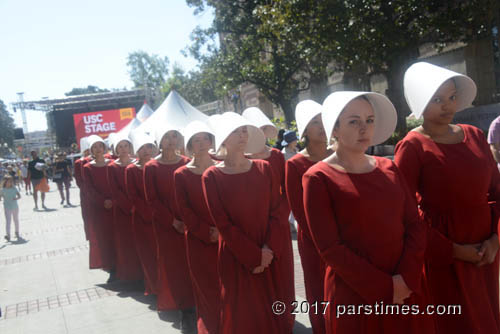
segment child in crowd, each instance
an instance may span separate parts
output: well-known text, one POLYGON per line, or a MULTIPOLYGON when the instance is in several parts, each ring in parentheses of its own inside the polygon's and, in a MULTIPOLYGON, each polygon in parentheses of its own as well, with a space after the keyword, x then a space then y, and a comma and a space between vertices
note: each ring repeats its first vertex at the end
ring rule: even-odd
POLYGON ((0 192, 0 201, 3 197, 4 203, 4 208, 6 220, 6 232, 5 239, 10 242, 10 231, 11 219, 13 218, 15 225, 15 234, 17 239, 20 239, 19 232, 19 218, 18 220, 19 210, 17 201, 21 196, 18 190, 14 185, 14 181, 13 177, 9 175, 4 177, 2 184, 2 188, 0 192))

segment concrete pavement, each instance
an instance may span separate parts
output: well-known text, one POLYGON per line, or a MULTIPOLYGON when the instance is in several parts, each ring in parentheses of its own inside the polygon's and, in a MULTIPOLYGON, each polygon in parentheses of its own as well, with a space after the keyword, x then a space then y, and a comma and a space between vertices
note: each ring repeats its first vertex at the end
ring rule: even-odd
MULTIPOLYGON (((20 211, 20 231, 24 241, 19 242, 14 239, 9 244, 4 240, 5 222, 2 209, 0 228, 0 305, 2 313, 0 320, 0 334, 20 333, 32 334, 121 333, 180 333, 178 326, 178 319, 175 314, 157 313, 154 309, 156 302, 154 297, 146 296, 133 287, 122 283, 108 285, 104 284, 109 274, 99 270, 88 270, 88 245, 85 239, 80 211, 80 207, 64 208, 59 204, 59 197, 55 184, 51 183, 51 191, 47 195, 46 205, 51 210, 35 212, 32 198, 23 194, 19 201, 20 211)), ((296 242, 294 242, 297 299, 303 302, 305 295, 300 260, 298 256, 296 242)), ((310 324, 306 314, 297 315, 295 334, 311 333, 310 324)), ((72 204, 79 204, 78 188, 71 188, 72 204)))

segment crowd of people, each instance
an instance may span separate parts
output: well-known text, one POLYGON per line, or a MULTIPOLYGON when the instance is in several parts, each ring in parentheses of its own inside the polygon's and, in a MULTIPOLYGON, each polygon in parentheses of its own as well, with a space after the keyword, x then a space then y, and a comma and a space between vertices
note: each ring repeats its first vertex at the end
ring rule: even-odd
MULTIPOLYGON (((74 162, 74 178, 80 190, 81 210, 87 239, 90 247, 89 267, 109 271, 109 281, 143 281, 145 295, 157 295, 157 311, 180 311, 182 333, 293 333, 296 300, 292 243, 289 221, 296 221, 298 248, 302 265, 307 303, 311 305, 321 303, 323 310, 308 309, 313 333, 500 333, 498 238, 499 215, 495 205, 500 198, 500 174, 485 136, 479 129, 469 125, 451 123, 455 114, 472 104, 476 94, 475 83, 468 77, 422 61, 408 68, 403 81, 405 97, 414 116, 423 119, 423 124, 410 132, 396 146, 394 161, 366 154, 368 147, 385 142, 395 130, 398 115, 391 101, 381 93, 341 91, 330 94, 322 104, 309 100, 299 102, 295 111, 298 133, 283 130, 275 148, 266 145, 266 139, 277 138, 278 130, 258 108, 249 108, 241 115, 232 112, 211 116, 207 122, 192 121, 184 129, 161 123, 149 132, 133 132, 128 136, 115 135, 110 142, 111 152, 102 138, 95 135, 83 138, 80 143, 82 157, 74 162), (423 311, 427 305, 461 305, 461 313, 439 315, 422 312, 398 314, 363 312, 367 307, 378 305, 418 306, 423 311), (339 307, 354 305, 358 311, 338 316, 339 307), (273 307, 278 302, 284 303, 284 312, 273 307), (297 149, 297 140, 303 141, 303 148, 297 149)), ((68 181, 72 174, 70 166, 56 163, 53 173, 68 181)), ((27 174, 36 190, 39 176, 32 172, 39 162, 34 155, 27 174)), ((10 201, 18 196, 6 185, 2 196, 10 201)), ((70 182, 62 180, 60 190, 63 199, 63 187, 70 182)))

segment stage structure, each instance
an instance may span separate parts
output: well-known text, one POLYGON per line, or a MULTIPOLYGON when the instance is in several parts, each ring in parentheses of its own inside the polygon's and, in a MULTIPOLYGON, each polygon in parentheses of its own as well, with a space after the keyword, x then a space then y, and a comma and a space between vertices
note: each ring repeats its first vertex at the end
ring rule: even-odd
POLYGON ((77 114, 98 112, 101 111, 123 109, 133 108, 135 110, 140 110, 146 99, 146 92, 142 89, 130 90, 72 96, 66 98, 56 99, 44 99, 36 101, 19 101, 11 105, 16 109, 20 109, 22 113, 31 110, 46 111, 47 119, 48 131, 56 136, 57 145, 62 148, 70 147, 72 144, 77 142, 74 124, 74 119, 73 115, 77 114))

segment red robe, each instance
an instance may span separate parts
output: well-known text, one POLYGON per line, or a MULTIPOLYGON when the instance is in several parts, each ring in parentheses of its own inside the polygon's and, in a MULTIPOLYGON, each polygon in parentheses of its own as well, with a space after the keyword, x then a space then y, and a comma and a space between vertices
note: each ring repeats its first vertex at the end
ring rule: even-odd
POLYGON ((127 193, 130 200, 133 204, 132 214, 134 237, 134 242, 136 249, 142 268, 145 281, 145 295, 158 294, 158 284, 157 251, 158 247, 154 232, 152 221, 152 210, 146 202, 144 191, 144 187, 143 170, 134 164, 131 164, 126 167, 125 174, 125 181, 127 189, 127 193))
POLYGON ((89 239, 90 251, 90 269, 101 268, 105 270, 114 270, 116 266, 116 258, 114 245, 113 224, 113 209, 104 209, 104 201, 113 199, 111 193, 107 176, 107 170, 106 166, 98 167, 88 162, 83 168, 84 182, 85 191, 88 196, 89 228, 91 235, 89 239))
POLYGON ((186 309, 191 308, 195 305, 189 271, 184 234, 178 233, 172 225, 174 218, 182 220, 178 211, 175 200, 174 171, 189 162, 188 158, 182 156, 179 162, 171 165, 163 164, 153 159, 145 165, 144 172, 146 197, 149 204, 153 209, 153 222, 159 247, 159 288, 158 305, 165 309, 186 309), (172 305, 170 296, 173 296, 174 305, 172 305))
MULTIPOLYGON (((318 301, 324 300, 324 287, 325 265, 317 251, 311 237, 307 223, 304 209, 303 198, 302 176, 315 163, 299 153, 286 161, 286 194, 294 216, 298 224, 297 233, 297 243, 303 269, 306 298, 310 305, 318 301)), ((324 334, 325 330, 324 315, 320 312, 309 312, 309 317, 314 334, 324 334)))
POLYGON ((127 194, 127 190, 125 182, 125 172, 126 166, 120 166, 113 161, 107 166, 108 170, 108 178, 113 200, 113 225, 115 241, 116 255, 116 274, 118 279, 126 281, 134 281, 143 279, 143 272, 135 245, 132 217, 132 212, 133 204, 130 200, 127 194))
POLYGON ((219 329, 221 333, 253 334, 258 333, 288 333, 288 317, 273 315, 272 308, 273 303, 278 300, 277 285, 285 282, 278 282, 273 268, 286 250, 282 235, 284 221, 281 216, 279 185, 267 161, 254 160, 248 172, 230 175, 223 172, 220 168, 213 166, 206 170, 202 177, 203 190, 212 221, 220 232, 218 262, 218 268, 221 286, 221 317, 219 329), (275 260, 261 274, 253 274, 252 271, 261 264, 261 249, 266 243, 274 253, 275 260))
POLYGON ((408 304, 414 304, 420 299, 425 247, 425 226, 419 218, 414 199, 406 186, 404 178, 393 162, 387 159, 376 157, 377 165, 372 172, 360 174, 345 173, 337 170, 324 162, 318 162, 305 173, 303 179, 305 213, 312 238, 326 265, 325 286, 325 300, 331 302, 325 315, 326 333, 433 333, 432 318, 419 318, 409 315, 385 315, 387 316, 361 314, 337 316, 337 305, 376 305, 376 303, 393 304, 393 275, 400 274, 410 289, 416 293, 404 301, 408 304))
MULTIPOLYGON (((293 254, 293 250, 289 220, 290 208, 287 199, 285 181, 285 162, 284 155, 278 150, 272 147, 270 156, 264 160, 269 162, 274 174, 278 181, 280 186, 281 202, 281 219, 283 219, 283 223, 282 225, 284 228, 282 232, 283 242, 286 247, 282 254, 282 258, 278 260, 278 265, 274 267, 277 271, 274 275, 276 275, 278 283, 277 292, 279 300, 283 301, 286 305, 290 305, 295 299, 294 261, 293 254)), ((295 315, 291 313, 287 313, 289 320, 289 329, 288 333, 291 333, 294 325, 295 315)))
POLYGON ((88 221, 87 197, 85 193, 83 174, 83 166, 93 159, 89 156, 88 157, 82 158, 75 161, 74 166, 74 175, 77 185, 80 189, 80 202, 82 217, 84 224, 84 229, 86 240, 89 240, 88 221))
POLYGON ((185 165, 176 170, 174 176, 176 201, 183 221, 187 226, 186 241, 187 255, 197 312, 198 322, 197 320, 198 334, 207 334, 218 333, 220 294, 220 287, 217 266, 218 242, 210 242, 210 228, 215 226, 211 219, 203 194, 201 175, 194 174, 185 165))
POLYGON ((498 220, 492 218, 487 196, 488 192, 491 200, 500 201, 500 175, 482 131, 470 125, 459 125, 463 130, 466 138, 459 144, 440 144, 414 131, 409 132, 396 148, 395 160, 404 175, 413 194, 417 193, 422 214, 429 227, 428 232, 428 246, 426 252, 426 271, 429 287, 434 304, 462 304, 462 315, 435 316, 439 331, 443 333, 500 333, 499 308, 499 289, 498 254, 493 264, 478 267, 474 264, 453 259, 453 243, 463 244, 480 243, 497 231, 498 220))

